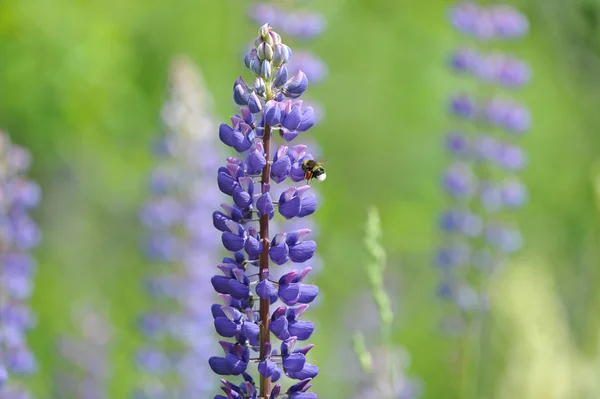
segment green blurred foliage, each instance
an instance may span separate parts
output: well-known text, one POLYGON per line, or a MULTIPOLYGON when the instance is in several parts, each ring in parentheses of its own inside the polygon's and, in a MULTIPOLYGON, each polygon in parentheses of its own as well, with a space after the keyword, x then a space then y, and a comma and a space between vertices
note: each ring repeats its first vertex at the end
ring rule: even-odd
MULTIPOLYGON (((57 365, 52 343, 59 334, 70 331, 69 306, 80 298, 108 304, 115 333, 112 357, 115 370, 111 398, 125 398, 138 381, 130 356, 140 341, 133 321, 145 302, 138 285, 146 266, 139 249, 142 231, 137 222, 137 210, 146 193, 145 181, 154 162, 149 153, 150 142, 160 133, 159 110, 163 100, 169 60, 181 52, 189 55, 201 66, 223 121, 231 112, 231 84, 244 69, 240 57, 244 45, 254 37, 255 29, 245 17, 246 1, 138 0, 4 0, 0 6, 0 126, 10 132, 14 141, 32 149, 35 159, 33 175, 43 186, 45 199, 37 215, 44 232, 44 243, 37 254, 40 264, 33 303, 40 323, 30 336, 41 363, 40 373, 30 380, 38 393, 49 392, 51 370, 57 365)), ((381 211, 384 245, 395 266, 390 275, 400 282, 392 298, 397 316, 394 339, 412 352, 412 373, 425 381, 426 398, 456 398, 454 376, 446 366, 452 343, 435 330, 442 310, 432 294, 437 280, 430 259, 437 240, 436 215, 445 202, 438 181, 446 160, 440 142, 447 123, 446 96, 466 83, 453 77, 445 68, 447 53, 462 40, 447 24, 444 13, 450 0, 331 0, 316 4, 328 17, 328 31, 310 47, 326 60, 331 74, 325 83, 308 91, 326 106, 326 120, 313 132, 326 157, 329 180, 322 186, 323 206, 317 217, 320 227, 319 250, 327 266, 318 279, 324 302, 311 316, 318 318, 315 355, 322 372, 314 387, 326 398, 345 398, 353 388, 346 382, 340 353, 352 350, 352 310, 343 308, 365 287, 367 257, 361 248, 367 205, 375 205, 381 211)), ((570 331, 583 354, 594 354, 600 319, 597 213, 590 173, 599 153, 600 34, 598 25, 600 4, 597 0, 515 0, 529 15, 533 27, 529 38, 506 47, 531 63, 535 80, 521 95, 534 112, 534 130, 521 141, 531 157, 525 177, 532 199, 519 216, 529 252, 536 254, 559 283, 558 292, 567 312, 570 331)), ((501 376, 504 348, 511 345, 501 329, 495 333, 493 375, 501 376)))

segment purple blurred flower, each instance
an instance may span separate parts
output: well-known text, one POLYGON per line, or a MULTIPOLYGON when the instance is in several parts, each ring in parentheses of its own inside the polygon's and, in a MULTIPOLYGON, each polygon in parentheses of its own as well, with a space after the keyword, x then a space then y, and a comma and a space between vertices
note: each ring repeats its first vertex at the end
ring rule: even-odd
POLYGON ((26 334, 37 322, 35 315, 28 306, 27 301, 33 290, 32 282, 36 267, 35 262, 28 252, 39 244, 42 235, 38 227, 27 213, 39 204, 41 196, 41 189, 36 183, 27 179, 25 175, 31 163, 31 156, 27 150, 12 143, 8 135, 0 131, 0 277, 0 324, 2 328, 0 332, 0 341, 3 347, 0 358, 0 396, 8 398, 27 398, 30 394, 18 385, 11 382, 11 375, 25 375, 34 373, 37 369, 37 362, 27 343, 26 334))
POLYGON ((529 31, 529 24, 526 17, 513 7, 506 5, 499 5, 481 6, 472 1, 460 1, 450 9, 449 18, 454 27, 463 33, 474 37, 480 40, 503 39, 513 39, 522 37, 529 31))
POLYGON ((527 64, 510 54, 498 53, 481 54, 472 48, 460 48, 451 55, 450 64, 455 71, 474 76, 484 82, 497 84, 509 88, 519 88, 527 84, 531 78, 530 68, 527 64))
MULTIPOLYGON (((438 294, 456 304, 461 318, 465 313, 487 310, 486 294, 470 285, 463 277, 470 272, 455 272, 457 266, 477 269, 478 273, 491 273, 493 269, 505 263, 504 259, 521 248, 523 238, 512 219, 510 211, 523 206, 528 198, 526 186, 516 176, 527 164, 526 153, 514 142, 532 127, 532 116, 527 108, 507 95, 494 93, 478 97, 466 91, 450 98, 450 112, 472 125, 470 129, 463 124, 460 131, 454 131, 446 136, 446 147, 453 159, 443 178, 443 186, 454 202, 440 217, 440 227, 444 234, 444 242, 435 254, 435 261, 443 278, 438 294)), ((531 71, 527 63, 508 53, 491 51, 488 44, 485 51, 474 44, 461 47, 450 55, 450 66, 456 72, 476 79, 478 83, 488 85, 486 93, 495 88, 505 91, 522 87, 531 81, 531 71)), ((485 41, 520 38, 527 33, 529 25, 525 16, 511 6, 503 5, 481 5, 468 1, 461 1, 451 8, 449 18, 455 28, 480 42, 485 41)))
MULTIPOLYGON (((199 70, 189 61, 180 57, 171 64, 170 97, 163 107, 162 116, 166 132, 163 142, 164 154, 159 165, 153 175, 151 187, 157 188, 142 209, 140 218, 148 230, 149 255, 163 262, 164 270, 154 270, 144 283, 155 310, 146 312, 139 318, 139 326, 147 341, 136 357, 136 363, 141 370, 153 374, 154 384, 142 384, 132 396, 137 399, 150 398, 206 397, 215 387, 210 380, 197 377, 209 373, 208 356, 214 345, 210 307, 213 302, 209 274, 204 267, 219 258, 219 237, 204 227, 212 221, 213 225, 222 232, 223 240, 239 249, 243 249, 246 236, 236 237, 238 222, 243 220, 242 210, 251 203, 254 192, 252 178, 237 173, 245 162, 232 157, 220 175, 220 189, 235 198, 235 205, 223 204, 221 212, 210 211, 214 203, 220 201, 222 193, 213 185, 214 172, 221 158, 213 136, 217 128, 212 115, 212 100, 199 70)), ((248 108, 243 106, 240 114, 232 118, 232 125, 221 126, 221 139, 242 152, 252 147, 255 154, 251 160, 254 167, 261 164, 261 148, 252 144, 253 135, 248 135, 256 121, 248 108)), ((251 98, 243 93, 246 103, 251 98)))

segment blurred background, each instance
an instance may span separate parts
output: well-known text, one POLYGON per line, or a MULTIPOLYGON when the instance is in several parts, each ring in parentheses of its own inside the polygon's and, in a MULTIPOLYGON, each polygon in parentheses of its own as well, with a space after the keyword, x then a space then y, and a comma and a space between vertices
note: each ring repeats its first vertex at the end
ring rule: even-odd
MULTIPOLYGON (((381 218, 382 246, 387 253, 385 280, 394 315, 392 342, 411 356, 404 373, 421 381, 423 398, 599 398, 600 276, 597 184, 600 180, 600 0, 508 0, 529 18, 529 33, 521 39, 493 45, 528 62, 532 76, 531 83, 511 95, 530 108, 533 128, 517 141, 527 154, 527 168, 520 174, 529 191, 527 204, 513 214, 521 229, 524 244, 489 285, 490 317, 482 352, 469 368, 457 367, 456 352, 465 339, 439 327, 448 309, 435 294, 441 278, 433 259, 441 241, 438 220, 449 201, 440 182, 450 159, 445 148, 445 133, 455 125, 448 111, 448 96, 473 87, 473 82, 450 71, 448 57, 455 48, 474 41, 456 31, 448 20, 448 10, 455 2, 438 0, 331 0, 324 2, 297 1, 297 8, 321 12, 327 21, 324 33, 311 40, 284 39, 295 51, 298 46, 317 54, 327 66, 328 74, 318 85, 309 85, 308 94, 324 107, 323 119, 309 133, 326 162, 328 180, 319 186, 321 205, 314 217, 318 228, 318 251, 324 266, 315 279, 323 298, 305 317, 316 322, 311 361, 322 369, 313 389, 327 399, 355 397, 360 369, 352 348, 354 331, 363 330, 368 348, 378 348, 377 315, 366 280, 369 257, 364 241, 368 207, 377 206, 381 218), (464 387, 477 379, 477 388, 464 387)), ((37 398, 66 398, 56 393, 56 373, 66 362, 56 342, 82 329, 74 317, 74 306, 90 306, 100 313, 111 343, 101 340, 109 377, 102 379, 109 398, 128 398, 144 378, 133 357, 145 341, 137 325, 138 315, 149 306, 141 283, 152 267, 143 250, 145 232, 138 213, 149 195, 148 178, 160 160, 151 149, 164 133, 161 111, 168 94, 169 67, 174 56, 185 55, 200 68, 213 99, 215 123, 227 122, 235 110, 231 92, 233 81, 244 72, 243 55, 256 34, 258 25, 248 16, 249 2, 238 0, 214 2, 183 0, 3 1, 0 13, 0 125, 15 143, 30 149, 33 161, 29 176, 40 184, 43 194, 40 205, 32 214, 44 236, 34 253, 38 263, 31 305, 38 321, 27 337, 38 362, 38 371, 21 381, 37 398)), ((267 22, 281 32, 276 20, 267 22)), ((208 221, 205 229, 217 233, 208 221)))

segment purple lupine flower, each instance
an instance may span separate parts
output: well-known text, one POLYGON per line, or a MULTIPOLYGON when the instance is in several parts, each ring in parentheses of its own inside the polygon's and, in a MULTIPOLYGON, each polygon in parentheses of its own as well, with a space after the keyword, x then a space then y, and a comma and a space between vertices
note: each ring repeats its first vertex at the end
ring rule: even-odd
MULTIPOLYGON (((220 197, 219 190, 213 184, 214 169, 220 158, 213 137, 216 127, 212 114, 212 100, 199 71, 190 61, 180 58, 172 63, 170 81, 170 97, 162 109, 162 118, 167 133, 162 141, 162 159, 151 179, 152 196, 141 210, 141 220, 149 232, 150 254, 162 261, 165 269, 157 273, 156 268, 143 284, 152 301, 152 308, 140 316, 138 322, 140 331, 147 341, 137 354, 135 360, 139 368, 148 374, 148 379, 132 394, 135 399, 148 399, 206 397, 216 387, 211 381, 197 377, 206 374, 209 369, 208 356, 215 346, 212 336, 210 305, 213 301, 205 265, 215 262, 219 255, 219 236, 207 233, 204 226, 212 220, 215 227, 222 231, 223 241, 238 249, 243 249, 247 238, 243 229, 237 229, 242 220, 242 211, 253 201, 254 189, 252 179, 238 172, 245 162, 231 158, 228 163, 229 168, 223 168, 221 189, 235 198, 235 204, 222 204, 222 210, 213 213, 209 210, 220 197)), ((233 129, 222 129, 220 137, 238 148, 250 148, 253 137, 244 136, 255 122, 254 116, 245 112, 232 119, 233 129)), ((252 162, 253 167, 258 168, 262 162, 257 154, 252 162)), ((259 146, 253 146, 257 153, 263 152, 259 146)), ((244 93, 245 101, 249 101, 249 96, 244 93)))
MULTIPOLYGON (((450 102, 450 112, 460 120, 461 128, 446 135, 446 146, 453 159, 443 178, 443 184, 453 203, 440 217, 440 227, 444 234, 444 242, 435 254, 435 262, 442 276, 438 294, 456 304, 462 316, 466 313, 485 311, 487 307, 486 292, 474 287, 482 285, 471 279, 467 280, 464 275, 476 275, 485 280, 494 269, 505 263, 505 258, 520 249, 523 243, 522 234, 512 219, 511 211, 524 205, 527 200, 527 188, 516 175, 527 165, 526 153, 516 144, 519 137, 531 129, 532 122, 529 110, 524 105, 510 98, 510 92, 523 87, 532 79, 530 67, 514 55, 489 50, 492 40, 515 39, 527 34, 529 26, 526 17, 514 8, 504 5, 481 6, 473 2, 463 1, 451 8, 449 19, 457 30, 475 39, 474 43, 461 47, 450 56, 450 66, 456 73, 474 78, 482 85, 492 85, 504 93, 493 93, 483 97, 467 92, 452 96, 450 102), (457 267, 473 267, 480 273, 456 273, 457 267)), ((451 325, 465 325, 462 321, 451 325)))
POLYGON ((28 330, 36 325, 36 317, 27 304, 33 289, 32 281, 36 268, 35 261, 29 253, 41 240, 40 230, 29 215, 29 211, 38 205, 41 197, 40 187, 34 182, 27 179, 25 175, 31 163, 30 153, 25 149, 12 143, 7 133, 0 132, 0 327, 0 397, 13 398, 29 398, 29 393, 25 388, 11 379, 11 375, 29 375, 37 370, 37 362, 33 353, 28 346, 26 336, 28 330))
POLYGON ((519 59, 509 54, 501 53, 494 53, 482 55, 476 50, 472 48, 462 48, 457 50, 451 55, 450 64, 455 71, 476 77, 485 82, 498 84, 513 88, 518 88, 527 84, 530 80, 531 76, 530 67, 525 63, 519 59))
POLYGON ((510 39, 515 39, 524 36, 529 31, 529 24, 527 18, 517 10, 510 6, 506 5, 492 5, 484 7, 478 5, 476 2, 466 0, 459 2, 451 8, 449 15, 450 21, 456 29, 479 40, 510 39))
POLYGON ((63 361, 59 368, 54 370, 54 384, 56 397, 77 397, 83 399, 102 399, 108 397, 108 385, 111 374, 109 363, 109 345, 112 333, 110 327, 104 317, 96 311, 86 306, 78 306, 73 313, 73 324, 79 329, 77 337, 61 337, 57 344, 57 350, 63 361))
POLYGON ((306 228, 290 229, 270 223, 275 214, 275 206, 285 219, 301 218, 315 212, 317 200, 309 185, 293 185, 303 179, 298 179, 298 165, 309 156, 306 145, 287 144, 313 126, 315 117, 312 108, 303 106, 302 100, 291 101, 301 96, 308 86, 308 79, 301 70, 288 77, 287 65, 292 53, 275 31, 267 23, 259 29, 259 35, 245 59, 245 64, 256 76, 256 83, 251 87, 238 78, 234 87, 234 99, 243 105, 232 126, 221 124, 221 141, 241 154, 239 158, 228 157, 225 166, 217 170, 217 185, 222 193, 230 197, 230 206, 221 206, 226 212, 216 211, 213 215, 213 225, 221 234, 222 245, 233 255, 224 258, 217 267, 221 271, 209 280, 225 304, 213 304, 211 310, 217 334, 230 340, 220 341, 224 354, 209 358, 209 365, 216 374, 224 376, 243 376, 244 382, 240 385, 221 379, 223 394, 215 398, 276 398, 283 392, 280 385, 273 385, 281 375, 304 381, 302 387, 294 385, 287 390, 288 398, 316 398, 315 394, 308 392, 309 383, 318 373, 318 367, 307 362, 306 356, 312 345, 295 349, 296 341, 309 339, 315 327, 313 323, 303 319, 303 315, 318 293, 318 287, 302 282, 312 268, 288 270, 274 266, 290 263, 305 263, 315 256, 316 242, 308 239, 312 230, 306 228), (243 135, 251 142, 249 146, 234 146, 229 132, 236 129, 235 123, 247 129, 243 135), (281 340, 281 355, 271 351, 271 335, 281 340), (257 388, 249 374, 257 361, 260 380, 257 388), (276 146, 277 135, 284 141, 276 146), (286 181, 292 183, 291 187, 283 187, 286 181), (240 192, 249 194, 240 199, 240 192), (252 306, 259 302, 258 311, 252 306))

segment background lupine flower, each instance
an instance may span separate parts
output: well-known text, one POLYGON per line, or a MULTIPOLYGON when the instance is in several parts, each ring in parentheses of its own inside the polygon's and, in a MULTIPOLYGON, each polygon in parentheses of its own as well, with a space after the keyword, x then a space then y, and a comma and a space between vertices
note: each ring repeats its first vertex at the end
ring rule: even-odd
POLYGON ((55 397, 62 399, 105 399, 109 397, 108 390, 108 384, 111 377, 111 368, 109 362, 109 345, 112 334, 111 328, 103 316, 88 306, 78 306, 73 313, 73 323, 77 328, 77 336, 62 336, 57 343, 57 349, 64 362, 61 368, 55 371, 55 397))
MULTIPOLYGON (((525 155, 516 143, 519 136, 531 128, 531 117, 527 108, 503 94, 490 97, 478 97, 476 93, 462 93, 451 98, 451 112, 466 123, 447 135, 446 148, 454 159, 444 175, 443 184, 447 192, 453 199, 453 205, 441 214, 440 227, 446 234, 445 243, 438 253, 436 260, 442 271, 443 281, 439 292, 441 296, 455 301, 462 310, 470 310, 485 307, 485 292, 481 291, 481 282, 470 281, 457 270, 461 267, 472 266, 489 271, 500 264, 507 255, 518 250, 522 243, 521 234, 509 217, 509 210, 522 206, 527 200, 526 186, 515 176, 526 164, 525 155)), ((497 85, 501 92, 517 89, 529 82, 531 75, 528 65, 511 54, 490 52, 487 48, 473 44, 469 47, 463 47, 452 54, 450 64, 453 70, 477 78, 481 85, 497 85)), ((451 20, 458 30, 471 34, 478 40, 515 38, 525 34, 528 26, 526 18, 516 10, 506 6, 495 5, 484 7, 468 2, 457 4, 450 12, 451 20)))
MULTIPOLYGON (((451 97, 449 109, 456 118, 456 126, 446 137, 446 147, 453 160, 443 176, 443 185, 451 200, 451 206, 442 212, 439 223, 444 236, 435 260, 440 271, 442 281, 438 288, 438 296, 451 302, 455 315, 443 320, 443 328, 450 333, 465 333, 464 343, 473 334, 477 341, 484 339, 485 313, 488 309, 487 285, 494 272, 506 262, 507 257, 521 249, 523 238, 510 212, 526 203, 528 191, 516 174, 526 166, 526 156, 517 143, 519 137, 531 129, 531 115, 526 107, 507 94, 526 85, 531 80, 531 71, 527 64, 513 55, 490 51, 491 41, 520 38, 528 31, 527 18, 515 9, 504 5, 481 6, 471 2, 461 2, 450 10, 450 19, 455 28, 475 38, 475 43, 456 50, 450 57, 450 67, 459 75, 477 79, 480 90, 476 92, 464 92, 451 97)), ((474 365, 474 373, 464 373, 463 380, 478 381, 481 366, 474 365)), ((468 359, 463 355, 461 361, 481 364, 484 354, 480 353, 476 359, 468 359)))
POLYGON ((0 398, 25 398, 29 395, 27 391, 14 377, 35 372, 37 368, 36 359, 27 344, 26 332, 36 324, 36 318, 27 303, 33 289, 32 279, 37 265, 29 252, 38 245, 41 235, 37 226, 27 213, 37 206, 41 197, 40 186, 24 177, 32 161, 29 152, 23 148, 13 144, 6 133, 0 132, 0 398))
MULTIPOLYGON (((172 62, 170 80, 170 98, 163 107, 162 117, 167 133, 158 150, 164 157, 151 178, 152 197, 144 206, 141 212, 142 221, 149 231, 147 247, 151 256, 164 263, 163 271, 156 271, 143 283, 155 307, 139 317, 139 328, 147 338, 147 345, 138 352, 136 359, 139 366, 149 374, 148 381, 134 394, 135 399, 206 397, 214 388, 213 382, 198 376, 205 376, 208 370, 208 354, 213 351, 210 305, 212 298, 210 287, 210 275, 205 266, 218 260, 219 237, 211 234, 204 227, 211 219, 211 208, 220 196, 212 182, 213 171, 220 158, 213 135, 216 127, 212 114, 212 101, 198 69, 189 60, 179 58, 172 62)), ((232 214, 223 214, 225 219, 232 214)), ((226 207, 225 212, 234 210, 226 207)))
POLYGON ((313 345, 301 346, 299 342, 309 339, 315 327, 303 315, 318 294, 318 288, 303 281, 312 269, 308 267, 286 270, 278 266, 291 262, 304 264, 314 257, 316 246, 310 229, 284 227, 279 231, 270 221, 278 213, 285 219, 302 218, 316 211, 316 199, 309 185, 297 184, 304 178, 296 172, 304 160, 313 159, 305 145, 295 145, 290 142, 314 125, 315 117, 312 107, 303 106, 302 100, 291 101, 303 95, 309 80, 301 70, 290 76, 287 65, 293 54, 278 34, 266 23, 261 27, 254 47, 245 58, 245 64, 257 77, 250 87, 240 76, 234 86, 234 100, 241 106, 240 113, 231 118, 231 125, 221 124, 219 131, 220 141, 238 151, 240 158, 228 157, 225 166, 218 169, 217 181, 219 189, 232 199, 213 214, 213 226, 221 232, 222 245, 232 253, 217 266, 221 271, 210 280, 223 302, 212 306, 215 329, 225 340, 220 341, 224 355, 211 357, 208 362, 215 373, 222 376, 242 376, 244 381, 240 386, 222 379, 222 390, 226 396, 216 395, 216 399, 244 397, 274 399, 279 397, 311 399, 318 397, 310 389, 310 382, 318 373, 318 367, 309 363, 306 355, 313 345), (301 382, 287 382, 287 389, 276 383, 284 376, 301 382), (289 188, 281 184, 288 179, 295 183, 289 188), (249 365, 257 362, 257 375, 249 365), (271 341, 273 335, 280 340, 279 345, 271 341), (275 144, 277 132, 283 143, 275 144))
POLYGON ((405 349, 395 344, 392 339, 394 318, 391 300, 384 287, 385 273, 387 258, 385 250, 381 244, 382 232, 379 214, 376 208, 370 208, 366 225, 365 245, 370 257, 367 265, 368 279, 379 318, 378 330, 380 334, 378 346, 373 352, 367 349, 365 336, 360 332, 356 332, 354 338, 354 349, 364 375, 359 379, 361 383, 355 398, 360 399, 412 399, 420 397, 423 390, 420 380, 405 376, 405 370, 409 365, 409 356, 405 349))

